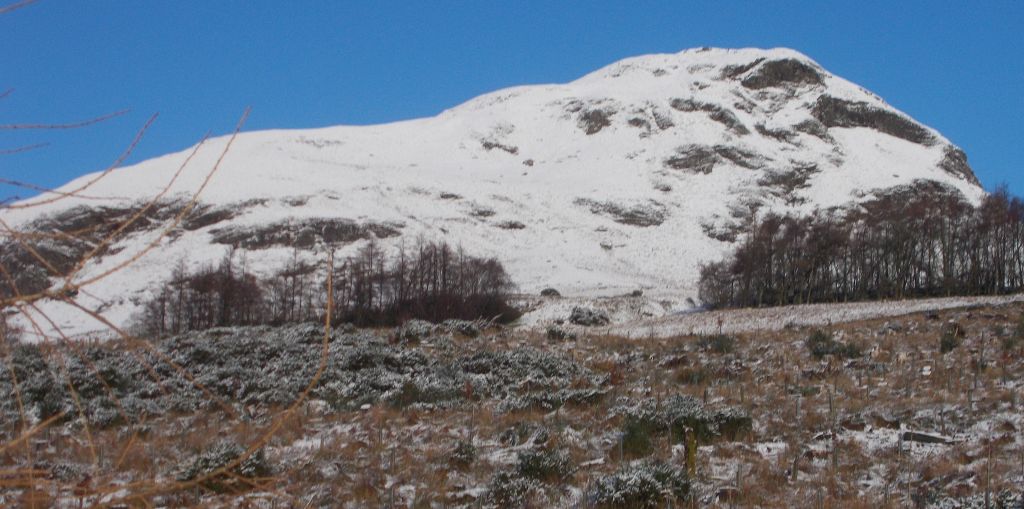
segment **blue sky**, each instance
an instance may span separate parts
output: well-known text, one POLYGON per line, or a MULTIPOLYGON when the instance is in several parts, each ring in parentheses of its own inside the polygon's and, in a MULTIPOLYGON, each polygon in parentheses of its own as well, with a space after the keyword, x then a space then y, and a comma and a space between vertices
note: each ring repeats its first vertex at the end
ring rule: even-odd
MULTIPOLYGON (((46 148, 0 157, 0 176, 50 187, 110 164, 152 113, 160 115, 129 162, 183 149, 208 132, 228 133, 246 106, 254 108, 246 130, 377 123, 431 115, 485 92, 519 84, 565 82, 624 57, 696 47, 791 47, 809 55, 832 72, 864 86, 962 146, 986 189, 1005 181, 1016 194, 1024 195, 1021 149, 1024 114, 1024 2, 862 1, 669 2, 393 1, 95 1, 43 0, 0 16, 0 90, 15 89, 0 102, 0 124, 68 122, 128 108, 130 113, 90 128, 67 131, 0 131, 0 151, 46 141, 46 148)), ((0 186, 0 196, 32 194, 0 186)))

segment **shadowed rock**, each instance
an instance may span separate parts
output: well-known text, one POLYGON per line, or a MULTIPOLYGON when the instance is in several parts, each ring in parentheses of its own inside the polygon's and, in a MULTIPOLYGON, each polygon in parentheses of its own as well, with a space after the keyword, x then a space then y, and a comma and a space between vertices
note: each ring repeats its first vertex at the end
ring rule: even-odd
POLYGON ((981 185, 968 163, 966 154, 960 149, 951 145, 944 148, 944 158, 939 162, 939 167, 948 173, 965 179, 969 182, 976 185, 981 185))
POLYGON ((652 200, 639 204, 619 204, 612 202, 599 202, 589 199, 581 198, 574 201, 576 205, 586 206, 592 213, 607 216, 616 222, 632 226, 644 227, 657 226, 665 221, 667 214, 663 205, 652 200))
POLYGON ((901 115, 879 108, 870 105, 864 102, 852 102, 824 95, 819 97, 812 111, 812 115, 824 125, 829 128, 838 127, 866 127, 915 143, 929 146, 935 144, 935 138, 928 129, 901 115))
POLYGON ((311 218, 282 223, 245 227, 227 227, 211 231, 212 239, 215 243, 242 247, 248 249, 264 249, 277 246, 307 249, 314 247, 318 241, 330 244, 337 243, 348 243, 371 238, 386 238, 400 235, 399 226, 391 224, 369 223, 360 224, 348 219, 335 219, 311 218))
POLYGON ((811 64, 795 59, 782 59, 765 62, 750 75, 743 79, 740 83, 745 87, 751 89, 759 89, 792 85, 819 85, 823 83, 822 76, 811 64))
POLYGON ((710 174, 716 164, 726 161, 747 169, 756 169, 762 166, 760 159, 757 154, 737 148, 723 145, 716 145, 711 147, 703 145, 688 145, 676 148, 676 155, 668 158, 662 163, 665 167, 678 170, 687 170, 695 173, 710 174))
POLYGON ((701 102, 691 99, 682 99, 678 98, 671 101, 670 106, 674 109, 684 112, 694 112, 698 111, 708 113, 709 118, 725 126, 736 134, 741 135, 749 134, 749 130, 736 116, 733 112, 717 104, 701 102))
POLYGON ((600 109, 591 109, 587 110, 582 110, 579 114, 577 122, 578 126, 588 135, 596 134, 604 128, 611 125, 611 118, 614 112, 600 109))

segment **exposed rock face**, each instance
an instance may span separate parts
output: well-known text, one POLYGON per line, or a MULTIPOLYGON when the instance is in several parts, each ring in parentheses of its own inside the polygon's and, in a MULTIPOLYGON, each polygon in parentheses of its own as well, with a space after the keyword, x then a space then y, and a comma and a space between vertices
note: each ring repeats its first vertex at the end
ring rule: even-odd
POLYGON ((678 170, 684 170, 695 173, 710 174, 717 164, 728 161, 737 166, 749 169, 759 168, 761 165, 756 154, 739 148, 722 145, 717 145, 712 147, 697 145, 688 145, 677 148, 675 155, 666 159, 663 163, 665 167, 678 170))
POLYGON ((934 135, 926 128, 899 114, 872 106, 864 102, 855 102, 843 100, 826 95, 822 95, 818 99, 812 111, 813 116, 824 125, 829 128, 838 127, 864 127, 873 129, 905 140, 924 145, 932 145, 936 141, 934 135))
POLYGON ((705 174, 710 174, 719 159, 718 155, 713 148, 699 145, 689 145, 677 148, 676 155, 668 158, 664 161, 664 165, 669 168, 679 170, 685 170, 696 173, 705 174))
POLYGON ((647 203, 635 204, 619 204, 611 202, 597 202, 586 199, 576 199, 576 204, 588 207, 591 212, 595 214, 607 216, 619 223, 632 226, 644 227, 657 226, 663 223, 668 215, 662 205, 652 200, 647 203))
POLYGON ((742 85, 747 88, 756 90, 771 87, 777 87, 787 85, 823 85, 823 77, 814 67, 797 59, 788 58, 765 62, 750 75, 741 81, 742 85))
POLYGON ((711 119, 725 126, 737 135, 746 135, 750 132, 737 117, 733 112, 719 105, 710 103, 700 102, 693 99, 682 99, 676 98, 670 103, 671 107, 679 111, 686 112, 692 112, 699 111, 707 113, 711 119))
POLYGON ((278 246, 308 249, 314 247, 318 241, 328 244, 343 244, 371 238, 383 239, 400 234, 400 226, 392 224, 367 223, 361 224, 345 219, 321 219, 317 218, 292 221, 259 226, 243 227, 227 227, 210 231, 214 243, 241 247, 247 249, 265 249, 278 246))
POLYGON ((611 126, 611 117, 615 113, 609 110, 595 109, 580 111, 578 118, 578 126, 588 135, 596 134, 606 127, 611 126))
POLYGON ((960 149, 951 145, 945 147, 943 159, 939 162, 939 167, 945 171, 980 186, 980 183, 968 163, 966 154, 960 149))

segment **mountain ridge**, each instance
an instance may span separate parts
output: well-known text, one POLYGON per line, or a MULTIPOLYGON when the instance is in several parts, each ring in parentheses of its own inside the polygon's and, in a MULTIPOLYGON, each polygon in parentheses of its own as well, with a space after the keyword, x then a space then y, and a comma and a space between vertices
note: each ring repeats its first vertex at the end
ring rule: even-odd
MULTIPOLYGON (((254 272, 274 270, 296 254, 313 260, 330 244, 345 254, 373 238, 390 247, 422 237, 450 241, 475 254, 500 258, 526 293, 553 286, 569 294, 608 295, 639 288, 668 302, 665 311, 686 307, 685 298, 694 296, 698 266, 727 254, 738 227, 766 210, 803 214, 821 208, 852 206, 878 192, 924 180, 941 183, 976 203, 984 194, 963 152, 936 130, 919 123, 867 90, 833 74, 794 49, 704 49, 627 58, 567 83, 513 87, 485 94, 430 117, 376 125, 241 133, 200 200, 200 209, 153 253, 90 289, 81 304, 110 313, 116 322, 127 323, 139 302, 156 290, 179 260, 193 266, 218 261, 231 246, 242 247, 254 272)), ((103 200, 71 198, 32 211, 6 210, 1 213, 11 226, 28 229, 98 206, 129 211, 158 193, 190 154, 189 149, 116 170, 86 192, 103 200)), ((222 136, 205 142, 161 206, 169 211, 200 184, 228 140, 222 136)), ((101 272, 129 256, 158 235, 161 219, 155 216, 146 227, 135 228, 100 258, 87 265, 82 277, 101 272)), ((89 329, 80 319, 66 314, 64 325, 76 331, 89 329)), ((85 175, 60 189, 71 190, 94 177, 85 175)))

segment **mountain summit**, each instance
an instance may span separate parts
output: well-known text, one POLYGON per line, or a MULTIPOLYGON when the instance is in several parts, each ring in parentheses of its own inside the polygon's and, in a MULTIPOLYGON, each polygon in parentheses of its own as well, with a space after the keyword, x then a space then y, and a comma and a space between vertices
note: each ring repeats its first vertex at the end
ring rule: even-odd
MULTIPOLYGON (((218 262, 232 246, 245 250, 246 266, 256 273, 278 269, 294 256, 314 259, 330 244, 346 255, 375 238, 388 248, 420 237, 459 245, 474 255, 498 257, 526 293, 553 286, 565 294, 590 295, 615 294, 639 288, 678 304, 694 294, 699 265, 729 253, 738 227, 763 211, 806 213, 816 209, 849 206, 891 188, 932 181, 975 202, 984 194, 962 151, 936 131, 917 122, 868 91, 828 72, 808 57, 788 49, 703 49, 625 59, 566 84, 515 87, 480 96, 434 117, 372 126, 250 132, 239 136, 201 196, 199 208, 144 258, 82 290, 79 303, 105 313, 114 323, 126 323, 139 304, 160 287, 178 262, 193 266, 218 262)), ((159 236, 166 223, 202 183, 227 143, 227 137, 207 141, 189 161, 191 149, 117 170, 87 189, 88 197, 63 199, 41 207, 1 212, 6 223, 24 230, 94 228, 128 218, 167 185, 187 159, 187 166, 158 207, 84 268, 76 280, 85 280, 127 260, 159 236)), ((82 331, 100 325, 53 302, 48 310, 71 330, 82 331)), ((73 259, 90 247, 57 240, 40 248, 52 259, 73 259)), ((40 267, 23 267, 21 284, 45 288, 49 281, 40 267)), ((17 265, 20 254, 9 246, 2 253, 5 263, 17 265)), ((71 192, 96 177, 87 175, 59 189, 71 192)))

